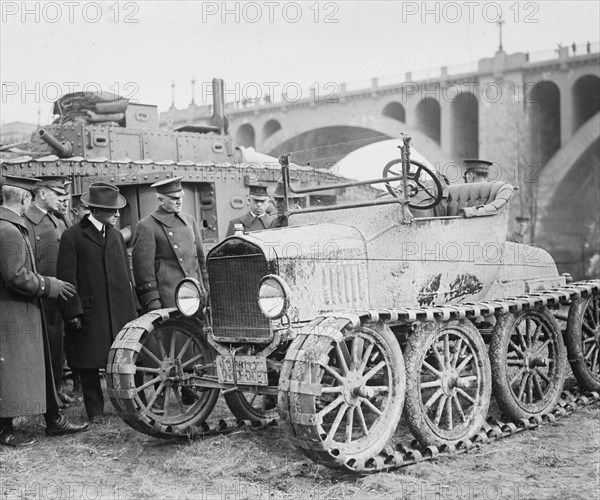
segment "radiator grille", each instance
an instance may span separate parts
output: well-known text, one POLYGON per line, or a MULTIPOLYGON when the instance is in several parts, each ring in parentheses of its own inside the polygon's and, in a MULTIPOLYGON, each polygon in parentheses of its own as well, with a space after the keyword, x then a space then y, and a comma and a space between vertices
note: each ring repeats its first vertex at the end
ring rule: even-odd
POLYGON ((257 300, 259 280, 269 273, 269 266, 262 252, 258 247, 246 245, 242 246, 238 244, 230 249, 222 248, 214 255, 210 255, 207 262, 209 277, 211 301, 211 308, 214 338, 219 341, 232 342, 269 342, 271 338, 270 322, 260 311, 257 300), (233 255, 226 255, 228 250, 232 251, 233 255))

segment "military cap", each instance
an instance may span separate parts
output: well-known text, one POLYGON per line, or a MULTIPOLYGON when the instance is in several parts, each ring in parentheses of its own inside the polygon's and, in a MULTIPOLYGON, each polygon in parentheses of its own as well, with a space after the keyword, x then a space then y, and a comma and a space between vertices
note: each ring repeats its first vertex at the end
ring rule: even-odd
MULTIPOLYGON (((283 179, 280 178, 271 194, 273 198, 284 198, 284 184, 283 179)), ((289 199, 299 198, 303 198, 307 195, 294 193, 289 190, 287 194, 289 199)), ((300 184, 298 179, 291 179, 291 186, 295 189, 300 189, 300 184)))
POLYGON ((80 193, 76 193, 78 194, 72 194, 71 196, 72 204, 74 207, 77 206, 82 206, 87 207, 87 206, 81 199, 82 194, 80 193))
POLYGON ((104 182, 97 182, 90 185, 88 192, 81 195, 81 202, 90 207, 109 209, 120 209, 126 206, 127 203, 125 198, 119 194, 119 190, 117 186, 104 182))
POLYGON ((10 186, 20 188, 29 191, 33 194, 35 186, 41 180, 37 178, 32 178, 24 177, 9 175, 2 175, 2 185, 10 186))
POLYGON ((526 216, 517 216, 515 219, 517 223, 524 222, 529 222, 530 220, 530 218, 526 216))
POLYGON ((489 161, 477 159, 467 159, 462 161, 467 167, 466 172, 473 170, 473 171, 485 174, 489 173, 489 170, 493 163, 489 161))
POLYGON ((150 187, 154 188, 158 194, 165 194, 171 197, 179 198, 183 196, 183 189, 181 181, 184 178, 180 176, 176 177, 170 178, 153 183, 150 187))
POLYGON ((39 177, 40 181, 38 182, 37 187, 43 187, 48 188, 52 190, 59 195, 63 196, 67 194, 66 182, 68 177, 56 175, 40 175, 39 177))
POLYGON ((265 200, 269 198, 269 195, 267 191, 267 186, 262 184, 248 184, 249 192, 249 197, 261 200, 265 200))

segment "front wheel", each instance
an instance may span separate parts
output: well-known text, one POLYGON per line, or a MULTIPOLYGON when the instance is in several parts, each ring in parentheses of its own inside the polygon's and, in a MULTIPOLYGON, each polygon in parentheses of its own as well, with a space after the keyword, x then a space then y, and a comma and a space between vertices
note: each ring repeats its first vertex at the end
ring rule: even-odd
POLYGON ((399 344, 390 330, 383 323, 348 331, 343 328, 348 320, 326 319, 307 334, 299 335, 288 349, 282 370, 279 387, 279 405, 290 441, 313 460, 333 468, 352 469, 364 467, 365 463, 379 453, 393 434, 400 419, 404 402, 405 380, 404 362, 399 344))
POLYGON ((188 435, 190 427, 200 425, 208 418, 218 399, 219 390, 199 387, 190 383, 196 375, 215 376, 215 354, 203 336, 201 322, 188 318, 171 318, 155 326, 152 320, 158 318, 157 313, 150 313, 125 326, 111 347, 107 376, 108 393, 113 405, 123 420, 138 431, 160 438, 170 438, 188 435))
POLYGON ((581 298, 574 301, 569 310, 565 341, 572 370, 579 384, 585 389, 591 391, 600 391, 600 298, 597 294, 585 299, 581 298))

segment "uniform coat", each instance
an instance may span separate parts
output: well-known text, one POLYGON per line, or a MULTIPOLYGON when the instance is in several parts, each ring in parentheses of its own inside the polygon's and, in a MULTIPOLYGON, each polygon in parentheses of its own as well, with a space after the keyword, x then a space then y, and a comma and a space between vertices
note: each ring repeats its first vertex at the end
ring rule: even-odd
POLYGON ((132 257, 133 270, 137 294, 142 305, 159 298, 163 307, 175 307, 175 287, 184 277, 191 277, 208 284, 201 237, 198 226, 194 218, 187 214, 168 212, 160 208, 140 221, 137 226, 134 238, 132 257))
POLYGON ((275 217, 266 214, 261 217, 256 217, 250 212, 241 217, 232 219, 229 224, 226 236, 230 236, 234 234, 235 230, 235 224, 242 224, 244 232, 250 232, 262 230, 270 228, 275 217))
MULTIPOLYGON (((37 270, 40 274, 55 277, 56 273, 57 258, 61 235, 66 229, 65 222, 50 212, 45 212, 33 203, 24 216, 28 231, 29 238, 34 255, 37 270)), ((49 340, 52 363, 56 387, 60 386, 62 375, 64 350, 63 343, 63 324, 60 312, 56 301, 50 300, 42 300, 42 307, 47 335, 49 340)))
POLYGON ((23 415, 44 413, 47 409, 46 381, 52 378, 50 365, 45 363, 45 351, 48 345, 44 329, 40 302, 39 298, 57 299, 59 290, 57 279, 37 274, 25 222, 18 214, 4 207, 0 207, 0 300, 0 418, 14 417, 23 415))
POLYGON ((131 320, 137 317, 125 243, 119 229, 106 225, 106 237, 102 236, 86 215, 79 223, 72 226, 63 233, 59 247, 57 277, 75 285, 77 289, 76 295, 67 301, 60 301, 62 314, 65 321, 81 316, 82 328, 76 331, 67 327, 65 340, 68 364, 71 368, 94 369, 106 367, 108 354, 113 341, 123 326, 131 320))

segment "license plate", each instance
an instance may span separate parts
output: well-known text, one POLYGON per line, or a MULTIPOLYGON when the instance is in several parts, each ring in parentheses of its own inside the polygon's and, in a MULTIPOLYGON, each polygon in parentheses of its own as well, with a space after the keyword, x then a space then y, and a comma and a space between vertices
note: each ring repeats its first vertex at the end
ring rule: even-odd
MULTIPOLYGON (((242 385, 257 385, 268 386, 267 367, 266 357, 246 356, 235 356, 235 383, 242 385)), ((217 375, 220 383, 234 383, 234 372, 233 357, 218 355, 216 360, 217 364, 217 375)))

